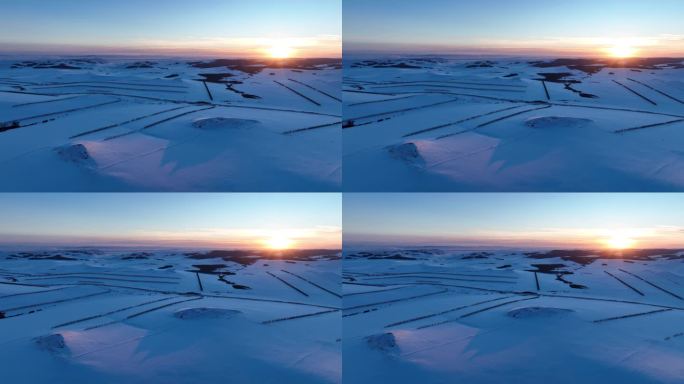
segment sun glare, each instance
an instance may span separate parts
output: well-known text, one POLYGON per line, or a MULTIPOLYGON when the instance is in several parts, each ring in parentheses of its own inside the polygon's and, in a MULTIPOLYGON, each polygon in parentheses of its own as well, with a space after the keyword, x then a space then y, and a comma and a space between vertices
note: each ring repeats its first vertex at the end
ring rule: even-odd
POLYGON ((265 241, 266 245, 269 249, 276 250, 283 250, 291 248, 295 242, 293 240, 284 236, 275 236, 270 238, 265 241))
POLYGON ((614 236, 605 240, 606 245, 610 248, 616 250, 623 250, 631 248, 636 244, 635 240, 625 235, 614 235, 614 236))
POLYGON ((613 46, 607 49, 609 55, 615 58, 629 58, 634 56, 638 52, 635 48, 629 45, 625 44, 621 44, 613 46))
POLYGON ((283 59, 291 57, 293 55, 294 51, 295 50, 290 47, 285 45, 274 45, 268 49, 268 55, 272 58, 279 59, 283 59))

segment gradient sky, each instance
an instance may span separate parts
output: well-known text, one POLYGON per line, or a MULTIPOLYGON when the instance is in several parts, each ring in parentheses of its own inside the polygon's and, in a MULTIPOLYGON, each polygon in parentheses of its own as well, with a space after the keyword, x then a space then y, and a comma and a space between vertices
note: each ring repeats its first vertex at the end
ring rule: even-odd
POLYGON ((0 194, 0 245, 87 245, 195 247, 261 249, 267 240, 274 237, 285 237, 293 240, 295 248, 328 248, 339 249, 341 245, 341 198, 339 194, 238 194, 183 194, 163 193, 159 194, 0 194))
POLYGON ((638 56, 684 56, 684 0, 584 0, 562 1, 538 0, 420 0, 344 0, 343 7, 345 53, 440 53, 587 56, 604 55, 607 48, 618 45, 628 45, 636 48, 638 56))
POLYGON ((635 240, 637 248, 684 248, 684 195, 677 194, 462 194, 345 194, 343 204, 344 246, 380 245, 389 246, 440 245, 446 246, 540 247, 575 247, 595 249, 604 247, 606 240, 616 236, 626 236, 635 240))
POLYGON ((193 1, 183 0, 1 0, 2 30, 0 34, 0 52, 100 54, 155 54, 249 56, 260 55, 272 45, 288 45, 295 50, 295 56, 337 57, 341 56, 341 0, 197 0, 193 1))

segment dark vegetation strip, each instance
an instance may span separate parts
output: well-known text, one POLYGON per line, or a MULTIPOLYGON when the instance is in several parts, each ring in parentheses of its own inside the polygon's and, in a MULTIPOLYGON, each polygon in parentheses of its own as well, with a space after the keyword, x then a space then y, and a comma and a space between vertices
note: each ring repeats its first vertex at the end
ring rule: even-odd
POLYGON ((63 287, 61 288, 53 289, 36 291, 20 293, 11 294, 2 296, 0 296, 0 299, 8 298, 12 297, 29 295, 36 294, 53 292, 63 290, 69 288, 67 287, 63 287))
POLYGON ((535 281, 536 283, 536 288, 538 292, 540 289, 540 285, 537 272, 534 272, 535 281))
POLYGON ((646 101, 655 106, 657 106, 657 104, 652 100, 648 98, 631 88, 613 79, 612 81, 617 84, 626 89, 630 92, 641 98, 646 101))
POLYGON ((274 80, 275 83, 287 89, 301 97, 310 102, 320 107, 322 105, 321 104, 309 97, 286 85, 276 80, 274 80))
POLYGON ((203 81, 204 86, 209 97, 211 101, 215 101, 214 100, 213 96, 208 86, 206 81, 203 81))
POLYGON ((393 323, 385 325, 385 328, 387 328, 405 324, 434 317, 457 311, 463 309, 483 304, 506 299, 513 297, 514 296, 506 296, 493 299, 491 299, 461 306, 430 314, 409 319, 400 321, 393 323))
POLYGON ((58 99, 52 100, 42 101, 36 102, 24 103, 12 105, 13 108, 16 107, 28 106, 33 105, 49 103, 64 101, 75 99, 80 97, 82 96, 73 96, 71 97, 58 99))
POLYGON ((335 309, 334 310, 330 310, 322 311, 317 312, 308 314, 300 315, 293 316, 275 319, 263 321, 262 324, 270 324, 285 321, 298 319, 316 316, 330 313, 339 312, 339 310, 335 309))
POLYGON ((195 272, 199 288, 202 293, 204 291, 203 288, 202 282, 200 277, 199 273, 195 272))
POLYGON ((6 312, 29 308, 62 303, 92 297, 101 295, 106 294, 111 292, 111 290, 106 290, 100 292, 79 296, 63 299, 46 302, 44 302, 33 304, 24 305, 22 306, 5 309, 0 310, 0 312, 6 312))
POLYGON ((625 270, 621 269, 619 269, 619 270, 632 276, 650 285, 655 288, 676 298, 684 301, 684 298, 676 294, 649 281, 635 274, 625 270))
POLYGON ((439 140, 454 136, 475 130, 516 116, 552 107, 548 105, 546 106, 529 109, 511 114, 492 120, 482 123, 473 128, 468 129, 453 133, 440 136, 435 139, 439 140))
POLYGON ((319 89, 300 81, 295 80, 290 78, 289 80, 293 82, 297 83, 313 90, 339 102, 342 102, 342 100, 319 89))
POLYGON ((363 275, 371 277, 372 276, 386 276, 409 275, 423 275, 427 274, 432 275, 446 275, 451 276, 474 277, 494 278, 509 279, 517 279, 517 277, 513 276, 481 275, 483 274, 468 274, 448 272, 422 271, 411 271, 409 272, 387 272, 383 273, 363 274, 363 275))
MULTIPOLYGON (((539 296, 527 298, 514 300, 513 300, 488 307, 480 309, 476 311, 465 314, 458 317, 459 320, 463 318, 468 317, 493 309, 504 306, 510 304, 523 301, 536 299, 540 297, 539 296)), ((424 329, 449 323, 458 321, 456 318, 447 320, 418 327, 415 329, 424 329)))
POLYGON ((413 107, 405 108, 397 110, 390 111, 377 113, 358 117, 354 117, 346 119, 346 121, 352 121, 364 119, 381 116, 389 115, 406 112, 428 108, 460 101, 459 99, 450 99, 452 100, 443 101, 435 103, 413 107))
POLYGON ((509 284, 515 284, 515 281, 492 280, 470 279, 459 278, 451 277, 431 276, 415 275, 400 275, 396 276, 389 276, 375 277, 365 278, 364 281, 384 279, 407 278, 412 278, 435 279, 448 280, 455 281, 478 282, 490 283, 509 284))
POLYGON ((326 292, 339 298, 343 297, 339 294, 314 282, 310 280, 292 272, 285 270, 281 269, 282 272, 289 274, 302 280, 326 292))
POLYGON ((681 100, 671 95, 661 91, 647 84, 640 81, 634 79, 628 78, 629 81, 635 82, 644 86, 664 96, 681 104, 684 104, 684 101, 681 100))
POLYGON ((502 87, 525 88, 527 87, 525 85, 509 84, 502 84, 489 83, 473 82, 469 82, 450 80, 423 80, 419 81, 395 82, 373 83, 370 84, 376 85, 405 84, 426 83, 449 84, 457 84, 476 85, 483 86, 502 87))
POLYGON ((597 323, 598 323, 617 320, 630 318, 643 316, 664 312, 672 311, 672 309, 666 308, 665 309, 661 309, 645 312, 625 315, 595 320, 592 322, 597 323))
POLYGON ((341 117, 338 115, 318 112, 297 110, 276 108, 265 107, 251 106, 244 105, 222 104, 212 104, 215 106, 230 108, 236 108, 247 109, 262 110, 280 112, 286 112, 304 114, 335 117, 341 117))
POLYGON ((354 296, 368 294, 379 293, 408 288, 406 287, 395 287, 393 288, 381 290, 368 291, 351 293, 345 294, 341 296, 345 297, 354 296))
POLYGON ((140 86, 151 87, 172 88, 176 88, 187 89, 187 87, 178 85, 157 84, 135 83, 122 82, 104 81, 82 81, 80 82, 73 82, 55 83, 51 83, 39 84, 33 83, 33 85, 48 86, 52 85, 55 86, 67 85, 86 84, 108 84, 123 85, 140 86))
POLYGON ((129 274, 116 273, 102 272, 89 272, 83 271, 85 272, 56 273, 45 273, 41 274, 31 275, 33 277, 38 277, 61 276, 69 276, 76 275, 80 276, 87 275, 97 275, 110 276, 129 277, 144 278, 167 279, 172 279, 179 280, 180 278, 176 276, 167 276, 151 275, 129 274))
POLYGON ((408 95, 410 96, 405 96, 397 98, 369 101, 347 104, 347 106, 355 106, 371 104, 388 102, 405 99, 417 97, 416 95, 408 95))
POLYGON ((168 297, 160 299, 145 302, 138 304, 125 307, 114 310, 101 314, 91 316, 59 324, 52 327, 52 329, 72 325, 91 320, 107 316, 128 310, 159 302, 173 299, 178 297, 168 297))
POLYGON ((163 89, 144 89, 136 88, 118 87, 99 85, 63 85, 65 86, 36 87, 32 88, 38 90, 45 89, 68 88, 80 88, 101 89, 105 89, 122 90, 138 92, 158 92, 169 93, 184 94, 188 92, 184 91, 180 91, 163 89))
POLYGON ((91 134, 118 127, 132 123, 147 118, 156 116, 165 113, 189 107, 190 106, 185 106, 177 107, 150 114, 132 119, 122 122, 95 129, 87 131, 71 136, 70 139, 74 139, 91 134))
POLYGON ((543 80, 541 80, 541 82, 543 86, 547 100, 551 100, 549 92, 545 81, 543 80))
POLYGON ((133 134, 162 124, 188 115, 197 113, 216 108, 213 106, 209 107, 196 110, 184 112, 155 122, 147 125, 139 129, 116 135, 105 138, 104 141, 108 141, 112 140, 133 134))
POLYGON ((279 277, 268 271, 266 273, 273 277, 277 279, 286 285, 295 290, 299 293, 303 295, 308 297, 309 295, 300 289, 291 284, 285 280, 279 277))
POLYGON ((644 293, 643 293, 634 287, 624 281, 618 277, 607 271, 603 271, 607 274, 615 279, 622 284, 638 294, 642 296, 645 296, 644 293))
POLYGON ((682 122, 684 122, 684 119, 677 119, 669 121, 660 123, 659 123, 644 125, 639 126, 630 128, 620 129, 613 132, 615 133, 623 133, 633 131, 650 128, 663 126, 670 125, 682 122))
POLYGON ((163 281, 137 280, 106 277, 79 275, 72 276, 57 276, 49 277, 29 278, 25 280, 29 281, 46 280, 69 279, 87 279, 102 280, 113 281, 130 282, 141 283, 164 284, 178 284, 177 282, 163 281))
POLYGON ((283 132, 284 135, 288 135, 296 133, 298 133, 325 128, 330 127, 339 126, 343 123, 340 121, 337 122, 319 125, 311 127, 296 129, 283 132))
POLYGON ((345 311, 355 309, 366 307, 399 302, 406 301, 414 299, 426 297, 444 293, 448 291, 448 289, 444 289, 439 291, 407 297, 384 301, 367 304, 364 304, 346 308, 344 308, 345 311))
POLYGON ((38 115, 17 119, 13 119, 20 122, 27 120, 32 120, 52 116, 73 112, 95 108, 113 104, 121 102, 121 100, 114 100, 116 101, 111 101, 83 107, 74 108, 66 110, 38 115))
POLYGON ((405 85, 395 85, 379 86, 375 86, 374 89, 391 88, 421 87, 445 88, 450 89, 457 89, 472 90, 488 92, 520 93, 524 93, 526 90, 509 89, 479 88, 459 86, 441 85, 417 84, 409 84, 405 85))
POLYGON ((403 135, 403 137, 409 137, 420 134, 448 127, 479 118, 491 115, 505 111, 520 108, 524 105, 516 105, 518 106, 509 107, 481 114, 476 115, 453 122, 447 123, 440 125, 416 131, 403 135))
POLYGON ((130 315, 121 320, 117 320, 89 327, 84 329, 85 331, 95 329, 122 322, 126 320, 132 319, 152 312, 178 304, 191 301, 198 300, 202 299, 202 297, 194 297, 194 298, 182 300, 152 308, 147 310, 130 315))

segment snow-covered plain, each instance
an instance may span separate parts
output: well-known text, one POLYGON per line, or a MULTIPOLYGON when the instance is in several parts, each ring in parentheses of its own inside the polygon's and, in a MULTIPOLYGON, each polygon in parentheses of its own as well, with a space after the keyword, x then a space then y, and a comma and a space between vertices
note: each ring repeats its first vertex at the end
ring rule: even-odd
POLYGON ((596 251, 470 251, 446 248, 345 250, 343 265, 343 345, 344 381, 351 383, 607 383, 681 383, 684 379, 684 250, 649 250, 616 252, 596 251))
POLYGON ((684 59, 632 59, 627 61, 578 59, 539 60, 517 59, 401 58, 380 59, 346 58, 343 85, 343 151, 345 172, 344 189, 350 191, 680 191, 684 188, 684 59))
POLYGON ((88 249, 0 252, 0 355, 3 382, 12 383, 284 383, 341 383, 340 256, 338 251, 292 251, 281 255, 268 253, 103 249, 88 249))
POLYGON ((341 63, 331 59, 301 59, 282 62, 252 60, 126 59, 89 57, 81 59, 0 59, 0 191, 338 191, 341 187, 341 139, 339 131, 341 117, 341 63))

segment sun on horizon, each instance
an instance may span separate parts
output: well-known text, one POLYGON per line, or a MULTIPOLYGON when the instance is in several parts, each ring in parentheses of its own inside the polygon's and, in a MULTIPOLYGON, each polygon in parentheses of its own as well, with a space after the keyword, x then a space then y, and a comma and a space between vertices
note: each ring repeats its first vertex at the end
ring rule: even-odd
POLYGON ((279 251, 289 249, 293 247, 295 243, 292 239, 282 235, 276 235, 265 240, 265 245, 268 249, 273 250, 279 251))
POLYGON ((292 47, 282 44, 276 44, 267 49, 267 53, 270 58, 277 59, 284 59, 292 57, 295 51, 292 47))
POLYGON ((613 250, 624 250, 633 248, 638 243, 635 239, 625 234, 617 233, 603 240, 606 247, 613 250))
POLYGON ((624 59, 633 57, 637 54, 638 50, 634 47, 628 44, 617 44, 606 49, 607 54, 613 58, 624 59))

